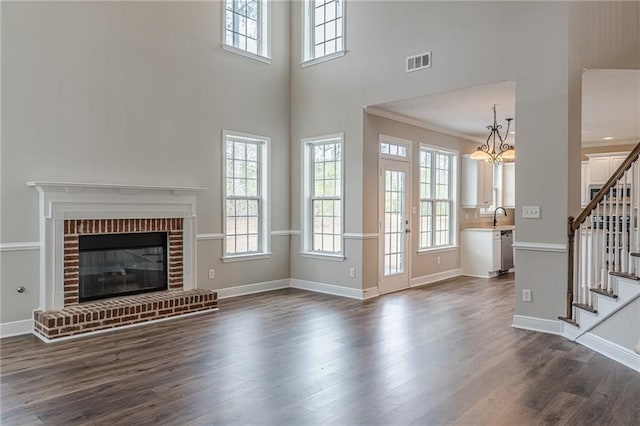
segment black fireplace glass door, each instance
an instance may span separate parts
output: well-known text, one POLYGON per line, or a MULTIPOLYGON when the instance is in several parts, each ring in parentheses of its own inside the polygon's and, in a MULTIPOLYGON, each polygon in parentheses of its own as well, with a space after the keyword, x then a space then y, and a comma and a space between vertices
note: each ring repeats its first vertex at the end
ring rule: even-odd
POLYGON ((108 235, 91 235, 89 240, 80 239, 79 270, 79 298, 80 302, 153 291, 165 290, 167 286, 166 251, 166 233, 149 233, 145 234, 124 234, 108 235), (150 238, 154 234, 160 234, 150 238))

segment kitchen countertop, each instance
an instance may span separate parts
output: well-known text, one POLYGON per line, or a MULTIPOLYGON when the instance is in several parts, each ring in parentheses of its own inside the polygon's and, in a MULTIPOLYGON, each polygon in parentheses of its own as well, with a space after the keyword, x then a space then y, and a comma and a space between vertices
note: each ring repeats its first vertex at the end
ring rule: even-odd
POLYGON ((479 227, 467 228, 461 230, 463 231, 482 231, 489 232, 496 231, 511 230, 515 230, 515 225, 498 225, 500 226, 492 227, 491 226, 485 227, 479 227))

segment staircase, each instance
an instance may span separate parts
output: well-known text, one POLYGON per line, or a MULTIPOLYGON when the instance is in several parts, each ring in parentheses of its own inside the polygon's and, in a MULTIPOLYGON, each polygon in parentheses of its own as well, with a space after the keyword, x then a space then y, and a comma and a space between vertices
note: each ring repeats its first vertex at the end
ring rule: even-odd
POLYGON ((562 318, 565 337, 598 351, 640 372, 640 341, 635 345, 629 345, 627 336, 637 335, 640 328, 640 253, 640 209, 638 205, 640 201, 640 142, 584 210, 576 218, 568 217, 568 267, 566 316, 562 318), (603 338, 597 333, 598 327, 608 321, 606 334, 615 335, 617 340, 627 341, 624 346, 603 338))

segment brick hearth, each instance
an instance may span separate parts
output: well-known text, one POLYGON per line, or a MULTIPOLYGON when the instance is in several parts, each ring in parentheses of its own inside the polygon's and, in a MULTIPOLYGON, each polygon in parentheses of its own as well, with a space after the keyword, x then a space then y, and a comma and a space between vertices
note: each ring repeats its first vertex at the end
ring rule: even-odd
POLYGON ((76 304, 60 310, 44 311, 38 310, 34 312, 34 331, 48 339, 54 339, 128 325, 197 312, 217 310, 217 295, 213 290, 196 289, 188 291, 176 291, 158 292, 103 300, 99 302, 76 304))

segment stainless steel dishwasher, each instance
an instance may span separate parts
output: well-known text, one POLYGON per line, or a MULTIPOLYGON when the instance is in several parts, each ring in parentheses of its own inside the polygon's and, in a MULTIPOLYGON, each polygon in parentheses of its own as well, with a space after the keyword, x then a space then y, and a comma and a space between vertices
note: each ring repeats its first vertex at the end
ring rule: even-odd
POLYGON ((506 271, 514 267, 513 258, 513 251, 512 247, 513 241, 513 230, 501 230, 501 271, 506 271))

